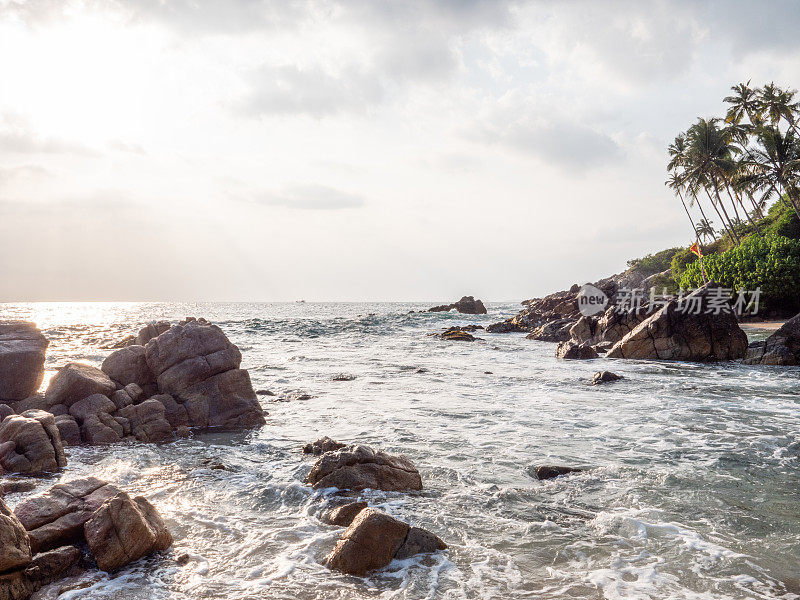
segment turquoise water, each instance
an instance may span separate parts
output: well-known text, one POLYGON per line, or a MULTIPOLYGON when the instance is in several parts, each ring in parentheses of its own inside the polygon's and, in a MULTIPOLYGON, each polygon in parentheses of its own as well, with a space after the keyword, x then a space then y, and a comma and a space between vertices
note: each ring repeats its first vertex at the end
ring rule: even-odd
POLYGON ((260 397, 269 416, 262 430, 239 434, 206 434, 164 445, 122 444, 113 447, 69 449, 64 479, 92 473, 150 498, 167 519, 177 541, 171 554, 138 562, 114 577, 90 573, 62 598, 284 598, 288 599, 437 598, 796 598, 800 582, 800 369, 602 360, 559 363, 554 357, 554 344, 526 340, 522 334, 488 334, 478 331, 476 343, 445 342, 426 335, 451 325, 495 322, 517 312, 516 304, 491 305, 487 316, 408 312, 430 304, 10 304, 0 305, 0 317, 34 319, 50 339, 48 371, 72 359, 98 364, 110 352, 99 347, 154 319, 203 316, 219 324, 240 347, 255 387, 278 394, 260 397), (330 499, 302 484, 312 463, 299 452, 303 444, 324 435, 346 442, 362 442, 409 455, 421 471, 425 490, 414 494, 370 492, 361 496, 397 516, 432 530, 450 545, 449 551, 395 563, 365 579, 330 572, 320 563, 342 531, 316 519, 330 499), (528 467, 539 464, 564 464, 591 468, 588 472, 542 483, 528 476, 528 467), (627 379, 597 388, 586 385, 593 371, 610 368, 627 379), (209 470, 207 459, 223 461, 231 471, 209 470), (276 401, 295 392, 311 395, 309 400, 276 401), (353 381, 332 381, 342 373, 356 376, 353 381))

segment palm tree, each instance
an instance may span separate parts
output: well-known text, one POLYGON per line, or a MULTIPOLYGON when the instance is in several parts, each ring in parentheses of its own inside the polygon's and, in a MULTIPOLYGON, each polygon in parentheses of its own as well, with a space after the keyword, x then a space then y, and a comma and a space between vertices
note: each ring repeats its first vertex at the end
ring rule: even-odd
POLYGON ((672 170, 665 183, 679 198, 692 227, 696 238, 698 237, 698 232, 683 197, 684 183, 681 177, 676 170, 672 170))
POLYGON ((795 124, 796 118, 800 105, 793 101, 796 91, 783 90, 772 82, 772 83, 765 85, 759 94, 759 101, 760 109, 773 127, 778 128, 781 119, 786 120, 790 128, 794 131, 795 135, 800 135, 795 124))
POLYGON ((725 120, 730 124, 739 125, 746 116, 752 125, 756 123, 760 108, 760 103, 757 90, 750 88, 750 79, 745 83, 741 83, 731 88, 734 93, 724 98, 724 102, 731 105, 727 112, 725 120))
POLYGON ((696 225, 695 230, 700 238, 701 236, 705 243, 706 238, 710 236, 716 241, 715 232, 711 222, 705 219, 701 219, 696 225))
POLYGON ((783 196, 780 191, 781 188, 796 214, 800 219, 800 195, 797 188, 798 178, 800 174, 800 142, 793 131, 789 129, 784 136, 777 127, 760 126, 755 129, 755 136, 758 142, 758 146, 751 148, 748 154, 748 160, 763 181, 762 185, 775 191, 779 197, 783 196))

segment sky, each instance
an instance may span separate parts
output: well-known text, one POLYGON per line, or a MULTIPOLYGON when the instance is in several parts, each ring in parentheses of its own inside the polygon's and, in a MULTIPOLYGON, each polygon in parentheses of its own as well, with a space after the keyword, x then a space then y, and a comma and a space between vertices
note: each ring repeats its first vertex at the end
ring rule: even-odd
POLYGON ((795 90, 800 84, 800 2, 686 1, 326 0, 317 1, 203 0, 0 0, 0 301, 266 301, 453 300, 468 294, 490 301, 521 301, 623 271, 627 260, 668 247, 691 244, 691 229, 679 203, 664 186, 667 144, 699 116, 722 115, 728 88, 750 78, 755 86, 772 81, 795 90))

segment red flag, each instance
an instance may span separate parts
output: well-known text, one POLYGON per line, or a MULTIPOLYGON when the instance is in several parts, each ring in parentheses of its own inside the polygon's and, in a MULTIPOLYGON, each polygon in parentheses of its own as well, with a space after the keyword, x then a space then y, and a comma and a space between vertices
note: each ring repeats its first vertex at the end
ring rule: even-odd
POLYGON ((689 249, 692 253, 696 254, 698 257, 702 258, 703 255, 699 245, 699 242, 696 241, 689 249))

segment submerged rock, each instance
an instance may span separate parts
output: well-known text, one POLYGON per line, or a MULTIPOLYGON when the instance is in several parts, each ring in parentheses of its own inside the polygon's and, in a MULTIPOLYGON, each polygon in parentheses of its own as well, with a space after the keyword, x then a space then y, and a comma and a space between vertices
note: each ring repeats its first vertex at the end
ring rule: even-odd
POLYGON ((800 364, 800 313, 783 325, 764 341, 753 344, 748 348, 744 362, 746 364, 781 365, 787 366, 800 364))
POLYGON ((37 391, 43 380, 45 355, 49 343, 47 339, 38 329, 35 324, 21 321, 0 321, 0 400, 16 401, 25 399, 37 391))
POLYGON ((591 381, 591 385, 599 385, 603 383, 616 381, 623 379, 623 377, 612 372, 608 371, 599 371, 594 373, 593 377, 591 381))
POLYGON ((306 444, 303 448, 303 453, 305 454, 320 455, 324 453, 338 450, 345 447, 346 444, 338 442, 327 436, 325 436, 312 443, 306 444))
POLYGON ((585 469, 562 466, 543 465, 541 466, 535 466, 528 469, 529 474, 540 480, 546 480, 573 473, 581 472, 585 469))
POLYGON ((403 456, 396 456, 361 445, 354 445, 323 454, 314 466, 305 480, 315 488, 335 487, 341 489, 362 490, 367 488, 388 491, 422 490, 421 476, 409 459, 403 456))
POLYGON ((360 511, 349 527, 345 531, 326 560, 327 567, 354 575, 364 575, 370 571, 385 567, 395 558, 402 559, 421 553, 428 553, 446 549, 446 545, 441 539, 421 528, 412 527, 376 509, 367 508, 360 511))
POLYGON ((100 569, 109 572, 113 571, 145 556, 168 549, 172 544, 172 537, 158 511, 144 497, 138 496, 132 499, 126 492, 120 492, 100 506, 85 523, 84 530, 86 541, 100 569))
POLYGON ((477 340, 474 336, 469 333, 458 328, 450 328, 441 334, 439 337, 444 340, 455 341, 464 341, 471 342, 477 340))
POLYGON ((19 415, 10 415, 0 425, 0 472, 17 473, 31 473, 54 472, 67 465, 59 431, 53 415, 44 411, 31 410, 19 415))
POLYGON ((740 328, 733 313, 724 311, 717 315, 709 311, 709 299, 720 286, 712 282, 695 291, 684 299, 683 307, 692 306, 694 302, 700 307, 697 315, 688 310, 681 311, 677 301, 672 301, 643 321, 611 348, 606 357, 610 358, 678 360, 691 361, 722 361, 743 358, 747 350, 747 336, 740 328))

